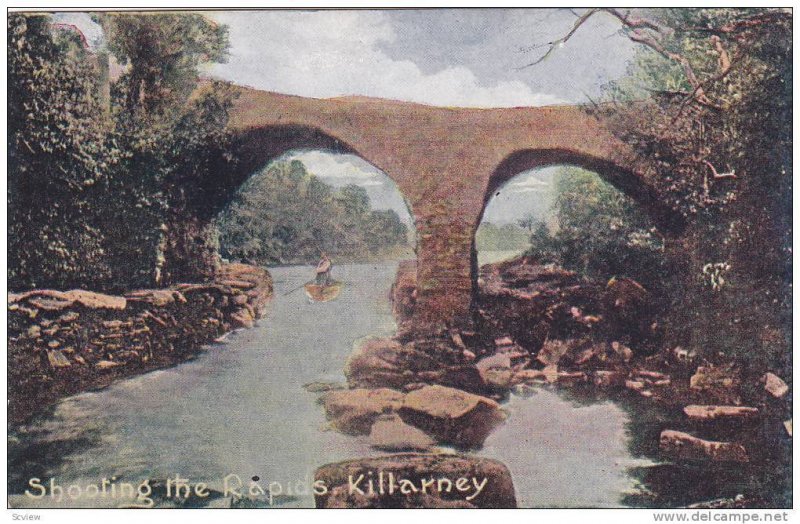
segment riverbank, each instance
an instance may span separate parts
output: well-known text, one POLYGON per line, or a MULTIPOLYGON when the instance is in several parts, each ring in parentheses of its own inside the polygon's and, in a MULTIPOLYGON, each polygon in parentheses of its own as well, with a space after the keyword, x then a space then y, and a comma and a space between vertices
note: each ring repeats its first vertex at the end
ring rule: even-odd
MULTIPOLYGON (((638 402, 641 413, 659 413, 647 427, 634 426, 636 446, 658 464, 643 469, 644 483, 663 483, 664 471, 679 471, 687 483, 709 484, 708 478, 749 478, 748 482, 716 482, 708 487, 639 495, 635 504, 657 507, 778 507, 791 500, 791 449, 792 429, 790 387, 774 370, 747 369, 720 354, 700 360, 693 349, 658 347, 651 334, 658 325, 645 290, 632 280, 618 279, 601 283, 579 278, 575 273, 521 259, 482 267, 476 324, 473 331, 449 331, 424 340, 413 338, 408 313, 414 309, 414 263, 401 263, 392 291, 393 309, 400 329, 394 337, 369 339, 356 347, 345 368, 349 389, 327 393, 320 399, 333 428, 347 434, 368 436, 373 448, 396 452, 412 450, 433 454, 442 446, 468 451, 480 450, 489 434, 504 423, 503 403, 512 393, 518 396, 534 395, 541 387, 572 391, 579 397, 597 397, 638 402)), ((360 501, 361 506, 384 504, 377 499, 360 501)))
POLYGON ((192 358, 202 346, 239 327, 250 327, 262 316, 273 291, 271 275, 264 269, 242 264, 225 264, 220 269, 214 282, 198 284, 180 284, 167 289, 135 290, 119 297, 83 290, 62 291, 40 290, 9 294, 8 351, 9 424, 17 424, 44 410, 66 396, 107 386, 116 380, 174 365, 192 358))

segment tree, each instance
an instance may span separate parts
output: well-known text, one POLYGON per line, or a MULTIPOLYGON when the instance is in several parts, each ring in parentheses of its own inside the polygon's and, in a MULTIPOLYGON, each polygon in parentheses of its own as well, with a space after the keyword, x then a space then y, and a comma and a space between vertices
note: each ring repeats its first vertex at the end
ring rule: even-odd
POLYGON ((8 17, 9 109, 9 276, 12 287, 83 287, 111 291, 210 277, 214 269, 214 245, 204 204, 215 179, 225 173, 224 167, 232 160, 226 126, 231 97, 224 85, 214 82, 200 84, 196 67, 203 61, 221 59, 227 44, 226 31, 199 15, 183 13, 135 14, 99 14, 111 52, 130 67, 112 86, 111 112, 101 84, 108 79, 103 62, 106 53, 87 49, 79 33, 61 28, 54 31, 49 16, 15 14, 8 17))
POLYGON ((673 288, 672 324, 683 340, 676 340, 711 355, 735 353, 748 367, 790 366, 791 284, 791 140, 792 19, 788 9, 660 9, 632 12, 614 9, 592 9, 576 14, 575 26, 564 37, 549 44, 544 59, 566 41, 592 16, 607 14, 620 21, 622 33, 643 46, 627 77, 609 87, 607 93, 610 103, 593 108, 619 137, 631 144, 640 156, 657 193, 686 217, 689 225, 680 242, 670 242, 667 256, 682 263, 673 288), (707 278, 705 267, 725 267, 724 286, 711 286, 707 278))
POLYGON ((527 252, 543 263, 556 263, 566 268, 579 271, 589 276, 607 279, 613 276, 625 276, 633 278, 655 291, 660 291, 664 286, 663 276, 665 265, 661 251, 663 245, 650 221, 631 199, 600 178, 597 174, 577 168, 565 167, 556 175, 555 196, 553 207, 558 223, 557 231, 552 235, 544 223, 540 223, 531 237, 531 249, 527 252))
POLYGON ((516 221, 516 224, 530 232, 532 232, 534 228, 539 222, 535 216, 531 214, 529 214, 524 217, 516 221))
POLYGON ((373 258, 391 255, 393 250, 407 245, 408 230, 394 210, 371 210, 370 200, 364 188, 356 185, 348 185, 336 191, 309 172, 300 160, 273 162, 251 177, 241 188, 232 202, 221 214, 216 223, 219 232, 221 251, 225 257, 266 265, 308 263, 315 263, 323 251, 340 261, 365 261, 373 258))
POLYGON ((228 43, 226 29, 197 14, 184 13, 129 14, 125 13, 105 13, 97 17, 104 30, 110 51, 122 63, 130 66, 112 87, 113 114, 118 140, 126 152, 123 170, 129 175, 119 178, 115 189, 120 199, 125 202, 126 215, 115 221, 114 240, 119 247, 114 265, 134 277, 138 285, 164 285, 183 280, 201 280, 213 277, 216 260, 214 239, 209 217, 204 215, 208 188, 232 158, 227 123, 232 96, 222 83, 212 82, 200 85, 197 67, 202 63, 224 59, 228 43))
POLYGON ((110 272, 105 256, 102 216, 94 204, 107 196, 105 192, 109 172, 119 160, 119 152, 106 137, 107 130, 96 95, 95 64, 75 33, 52 32, 48 16, 12 14, 8 18, 8 139, 9 283, 11 288, 50 287, 61 288, 91 284, 101 287, 108 284, 110 272))
POLYGON ((219 62, 225 59, 228 46, 227 27, 218 25, 201 15, 190 13, 168 13, 146 14, 104 13, 96 17, 104 30, 110 50, 123 65, 129 64, 130 68, 123 76, 120 85, 124 94, 122 102, 128 112, 142 111, 151 115, 176 106, 188 98, 196 86, 197 69, 200 64, 206 62, 219 62))

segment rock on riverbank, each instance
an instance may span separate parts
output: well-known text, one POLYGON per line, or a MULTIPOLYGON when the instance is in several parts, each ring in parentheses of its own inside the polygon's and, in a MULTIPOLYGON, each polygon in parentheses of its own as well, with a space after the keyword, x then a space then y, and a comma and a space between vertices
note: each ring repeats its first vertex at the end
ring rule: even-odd
POLYGON ((10 293, 8 297, 9 321, 9 419, 12 423, 22 421, 65 396, 90 389, 106 386, 116 379, 175 364, 191 357, 200 347, 233 328, 250 326, 263 314, 265 306, 272 294, 272 280, 267 270, 242 264, 222 265, 214 283, 182 284, 166 289, 135 290, 121 296, 106 295, 85 290, 58 291, 54 290, 34 290, 23 293, 10 293))

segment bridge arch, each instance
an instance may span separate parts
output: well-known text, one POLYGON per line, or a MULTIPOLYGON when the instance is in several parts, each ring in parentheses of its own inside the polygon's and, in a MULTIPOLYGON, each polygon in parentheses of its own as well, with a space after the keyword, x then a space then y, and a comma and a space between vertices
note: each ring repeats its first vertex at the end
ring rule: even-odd
POLYGON ((519 149, 509 154, 496 166, 487 183, 482 206, 473 230, 473 238, 470 254, 470 263, 473 291, 476 295, 479 269, 478 264, 478 253, 475 241, 476 235, 490 201, 502 186, 524 172, 552 166, 575 166, 595 173, 601 178, 629 197, 641 207, 663 235, 670 237, 680 234, 685 225, 683 216, 660 199, 654 187, 647 183, 647 178, 633 169, 614 160, 594 156, 574 149, 562 148, 550 148, 538 149, 519 149))
MULTIPOLYGON (((272 162, 293 153, 312 151, 355 156, 378 171, 393 187, 386 191, 399 193, 411 221, 405 222, 410 232, 410 245, 415 255, 417 250, 416 218, 412 202, 396 177, 392 176, 384 167, 345 141, 318 126, 287 123, 275 123, 267 125, 231 129, 231 160, 218 155, 212 170, 215 176, 193 181, 196 185, 188 202, 188 207, 184 213, 176 216, 168 228, 171 232, 166 258, 167 279, 176 280, 175 275, 196 275, 187 278, 206 278, 213 273, 217 258, 217 245, 208 241, 214 238, 215 221, 249 179, 272 162)), ((404 214, 398 206, 394 206, 402 218, 404 214)))
POLYGON ((251 175, 271 162, 291 151, 308 150, 319 150, 339 154, 348 154, 356 156, 380 170, 400 188, 401 193, 405 195, 397 180, 380 165, 346 142, 320 128, 302 125, 287 124, 258 127, 235 131, 232 140, 234 162, 226 162, 216 170, 222 175, 206 182, 194 207, 202 214, 202 218, 209 219, 217 214, 230 200, 235 193, 251 175))
POLYGON ((647 183, 647 178, 633 169, 610 159, 597 157, 574 149, 560 148, 519 149, 507 155, 496 167, 488 179, 481 209, 474 227, 472 244, 470 252, 470 262, 473 291, 473 297, 476 296, 479 271, 478 254, 475 238, 489 203, 502 186, 526 171, 553 166, 574 166, 593 172, 637 203, 650 218, 653 224, 666 237, 673 237, 681 233, 685 226, 684 217, 673 208, 665 204, 659 197, 654 187, 647 183))
POLYGON ((653 220, 654 224, 665 234, 676 234, 681 232, 685 225, 683 218, 676 210, 664 204, 653 186, 647 183, 646 177, 633 169, 611 160, 597 157, 573 150, 561 148, 552 148, 548 149, 523 149, 510 154, 498 164, 489 179, 480 216, 481 219, 490 199, 500 187, 522 172, 544 167, 560 165, 569 165, 582 168, 596 173, 603 179, 638 203, 653 220))

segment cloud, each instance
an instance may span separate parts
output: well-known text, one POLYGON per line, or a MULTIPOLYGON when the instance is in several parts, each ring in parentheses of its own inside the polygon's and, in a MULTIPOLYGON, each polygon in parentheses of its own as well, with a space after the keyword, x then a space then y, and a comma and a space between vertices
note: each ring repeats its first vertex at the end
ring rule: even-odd
POLYGON ((519 194, 520 193, 542 193, 548 190, 544 188, 524 187, 517 187, 511 186, 507 191, 519 194))
POLYGON ((410 101, 441 106, 496 107, 533 106, 563 103, 561 99, 552 95, 534 92, 527 84, 514 80, 483 84, 471 70, 463 66, 449 66, 426 74, 411 60, 390 58, 381 48, 394 42, 397 36, 388 17, 381 11, 342 10, 310 12, 287 11, 243 12, 211 12, 208 16, 229 26, 231 46, 227 63, 210 65, 205 71, 209 75, 261 89, 318 98, 360 95, 410 101))
POLYGON ((310 151, 290 152, 285 158, 300 160, 310 172, 321 178, 336 182, 336 186, 345 183, 354 183, 364 186, 374 186, 383 184, 383 180, 386 175, 370 164, 357 156, 336 154, 325 151, 312 150, 310 151))
POLYGON ((516 182, 511 183, 508 187, 517 188, 537 188, 535 189, 550 187, 550 183, 539 179, 534 177, 530 177, 523 180, 516 182))
POLYGON ((547 170, 538 169, 524 172, 518 175, 502 189, 506 192, 516 194, 529 193, 546 193, 552 189, 552 177, 547 170))

